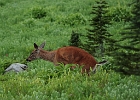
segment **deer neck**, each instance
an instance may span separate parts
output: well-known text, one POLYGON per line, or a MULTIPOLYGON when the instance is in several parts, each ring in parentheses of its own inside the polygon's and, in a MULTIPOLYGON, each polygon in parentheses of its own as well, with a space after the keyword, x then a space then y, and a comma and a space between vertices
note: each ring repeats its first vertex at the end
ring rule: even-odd
POLYGON ((38 58, 42 58, 41 59, 53 62, 56 52, 57 51, 49 51, 41 50, 39 54, 40 57, 38 58))

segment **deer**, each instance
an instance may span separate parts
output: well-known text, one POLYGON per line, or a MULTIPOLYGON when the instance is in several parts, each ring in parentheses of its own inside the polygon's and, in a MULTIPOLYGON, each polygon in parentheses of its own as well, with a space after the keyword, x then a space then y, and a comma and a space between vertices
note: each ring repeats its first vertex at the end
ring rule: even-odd
MULTIPOLYGON (((53 62, 55 66, 59 65, 61 63, 65 64, 63 65, 69 64, 73 64, 77 65, 82 66, 81 72, 83 73, 87 73, 89 75, 90 70, 95 70, 97 65, 103 64, 107 61, 103 61, 98 63, 93 56, 86 51, 80 48, 72 46, 67 46, 59 48, 56 50, 51 51, 47 51, 43 49, 45 46, 45 42, 43 43, 39 46, 35 43, 34 44, 34 49, 30 55, 30 56, 25 60, 29 62, 37 59, 42 59, 48 61, 53 62)), ((76 66, 71 66, 72 69, 76 68, 74 67, 76 66)))

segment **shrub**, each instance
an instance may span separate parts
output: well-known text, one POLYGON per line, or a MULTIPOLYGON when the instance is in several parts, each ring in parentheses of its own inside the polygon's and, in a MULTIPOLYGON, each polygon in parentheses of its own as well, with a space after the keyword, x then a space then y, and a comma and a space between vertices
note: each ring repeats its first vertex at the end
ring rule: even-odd
POLYGON ((72 32, 71 37, 69 41, 69 45, 72 46, 74 46, 79 47, 81 40, 80 41, 79 33, 77 33, 73 31, 72 32))
POLYGON ((36 19, 40 19, 41 18, 46 17, 46 13, 45 9, 44 9, 41 7, 35 7, 37 8, 33 8, 32 11, 32 17, 36 19))
POLYGON ((58 23, 61 24, 66 25, 73 26, 81 24, 86 24, 86 20, 83 15, 79 13, 74 13, 76 14, 70 14, 67 16, 59 20, 58 23))
POLYGON ((1 1, 0 2, 0 7, 1 7, 5 5, 5 2, 1 1))

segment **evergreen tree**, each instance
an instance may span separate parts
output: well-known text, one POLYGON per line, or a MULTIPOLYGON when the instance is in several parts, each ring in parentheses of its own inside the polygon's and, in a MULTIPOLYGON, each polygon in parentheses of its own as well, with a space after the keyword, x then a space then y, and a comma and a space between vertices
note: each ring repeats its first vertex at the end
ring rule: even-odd
MULTIPOLYGON (((110 24, 111 24, 110 21, 110 17, 108 15, 108 10, 107 8, 109 7, 107 3, 106 4, 105 0, 98 0, 100 1, 96 1, 96 5, 92 7, 92 10, 91 15, 93 15, 93 17, 90 21, 89 19, 91 28, 86 30, 88 31, 88 32, 86 36, 87 40, 85 41, 84 48, 85 49, 91 54, 93 55, 94 53, 94 56, 103 57, 105 52, 107 51, 107 48, 104 47, 111 44, 115 41, 109 37, 112 36, 108 31, 107 29, 110 24)), ((111 46, 107 46, 109 47, 111 46)))
POLYGON ((79 47, 80 43, 81 45, 81 41, 79 35, 79 34, 73 31, 72 32, 71 37, 69 41, 69 45, 72 46, 79 47))
POLYGON ((131 19, 130 26, 126 28, 125 28, 123 32, 121 32, 122 37, 119 43, 121 45, 117 46, 120 48, 119 49, 116 54, 115 52, 114 58, 115 58, 116 65, 120 66, 117 70, 122 72, 126 74, 140 74, 140 0, 139 1, 137 0, 137 2, 133 3, 134 7, 133 5, 132 13, 133 15, 131 19))

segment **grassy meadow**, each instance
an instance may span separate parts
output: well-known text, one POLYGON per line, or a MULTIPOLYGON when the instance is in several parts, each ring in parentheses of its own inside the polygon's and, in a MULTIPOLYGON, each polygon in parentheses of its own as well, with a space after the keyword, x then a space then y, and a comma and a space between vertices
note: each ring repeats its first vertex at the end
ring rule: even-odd
MULTIPOLYGON (((72 71, 69 69, 69 65, 65 66, 62 63, 60 66, 54 67, 53 63, 41 60, 37 60, 32 62, 27 63, 28 67, 28 70, 17 74, 15 73, 9 73, 2 75, 4 69, 14 62, 25 63, 25 60, 29 55, 34 48, 32 43, 37 43, 39 46, 42 42, 46 41, 45 50, 53 50, 67 45, 73 30, 77 32, 82 34, 86 34, 86 30, 89 26, 89 20, 91 17, 90 13, 95 3, 95 0, 0 0, 0 50, 0 100, 140 100, 140 77, 132 75, 130 76, 125 76, 115 72, 111 70, 103 70, 102 68, 96 73, 89 76, 85 75, 81 75, 78 68, 72 71)), ((119 32, 121 32, 126 25, 123 21, 119 19, 123 14, 123 12, 115 12, 118 8, 126 9, 126 11, 130 11, 131 7, 127 5, 133 1, 131 0, 106 0, 110 7, 108 8, 111 13, 116 13, 114 19, 111 19, 113 23, 108 30, 116 38, 120 38, 119 32), (119 20, 117 22, 113 20, 119 20)), ((109 67, 113 67, 113 64, 110 64, 109 67)), ((97 61, 100 60, 96 57, 97 61)))

